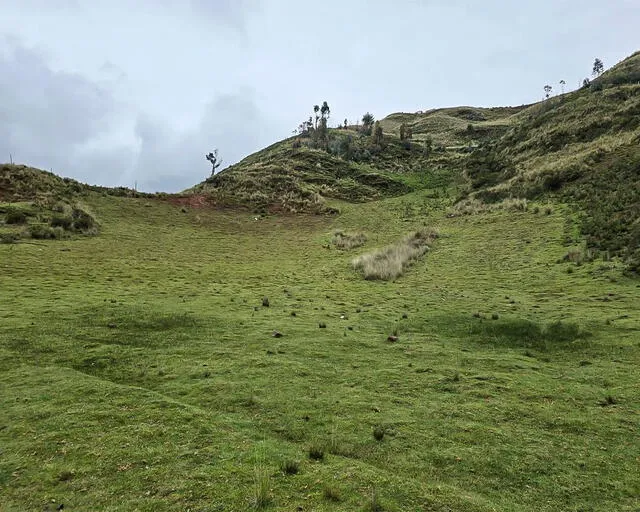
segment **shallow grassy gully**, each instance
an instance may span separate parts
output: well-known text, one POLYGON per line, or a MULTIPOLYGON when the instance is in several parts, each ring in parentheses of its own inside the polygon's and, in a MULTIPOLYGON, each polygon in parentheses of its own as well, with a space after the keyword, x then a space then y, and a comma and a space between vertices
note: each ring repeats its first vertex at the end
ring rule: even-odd
POLYGON ((640 287, 616 262, 560 263, 577 222, 568 206, 554 203, 551 214, 501 211, 451 219, 445 214, 450 201, 442 191, 426 190, 411 195, 364 204, 338 204, 342 212, 336 216, 287 215, 259 216, 240 209, 181 209, 161 200, 90 196, 87 201, 101 223, 101 235, 67 240, 0 245, 0 511, 63 510, 77 511, 246 510, 257 507, 275 510, 504 511, 628 511, 640 509, 639 442, 640 287), (366 281, 350 265, 355 256, 390 243, 425 225, 441 233, 432 250, 395 282, 366 281), (339 251, 329 243, 336 229, 366 233, 366 245, 350 251, 339 251), (269 481, 257 497, 256 474, 269 481), (289 461, 299 472, 289 475, 280 467, 289 461), (323 452, 322 461, 308 457, 311 448, 323 452))

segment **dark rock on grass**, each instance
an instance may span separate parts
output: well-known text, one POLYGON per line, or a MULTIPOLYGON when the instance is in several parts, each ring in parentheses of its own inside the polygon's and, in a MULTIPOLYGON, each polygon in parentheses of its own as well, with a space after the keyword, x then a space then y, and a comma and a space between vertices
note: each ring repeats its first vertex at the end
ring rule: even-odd
POLYGON ((387 341, 392 342, 397 342, 398 340, 398 336, 393 335, 389 335, 387 339, 387 341))
POLYGON ((272 334, 272 337, 277 338, 279 338, 283 336, 284 335, 280 332, 276 330, 274 330, 272 334))

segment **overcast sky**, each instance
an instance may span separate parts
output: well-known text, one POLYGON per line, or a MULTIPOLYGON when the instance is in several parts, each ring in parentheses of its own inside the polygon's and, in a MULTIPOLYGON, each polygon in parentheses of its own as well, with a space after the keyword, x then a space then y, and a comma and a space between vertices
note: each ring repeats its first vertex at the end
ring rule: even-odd
POLYGON ((218 147, 225 166, 287 135, 308 116, 313 105, 328 100, 332 114, 330 126, 347 118, 354 121, 370 110, 378 119, 390 113, 459 105, 492 106, 524 104, 542 99, 544 84, 556 85, 563 78, 571 89, 590 73, 594 57, 602 58, 607 68, 640 48, 640 0, 323 0, 317 3, 293 0, 0 0, 0 161, 13 160, 96 184, 135 186, 146 191, 181 191, 211 174, 204 154, 218 147))

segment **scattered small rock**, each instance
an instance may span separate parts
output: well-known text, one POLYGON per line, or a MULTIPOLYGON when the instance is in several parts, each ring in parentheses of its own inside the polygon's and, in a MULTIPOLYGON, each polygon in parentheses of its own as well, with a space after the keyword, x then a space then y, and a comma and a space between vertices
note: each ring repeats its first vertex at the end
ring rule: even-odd
POLYGON ((264 296, 262 300, 262 306, 265 307, 269 307, 269 301, 268 297, 264 296))
POLYGON ((393 335, 389 335, 387 339, 387 341, 392 342, 397 342, 398 340, 398 336, 393 335))
POLYGON ((326 327, 326 323, 324 322, 319 322, 319 325, 318 325, 320 329, 325 329, 326 327))
POLYGON ((279 338, 283 336, 284 335, 280 332, 276 330, 274 330, 272 334, 272 337, 279 338))
POLYGON ((113 323, 109 323, 107 326, 108 328, 113 329, 117 328, 117 324, 113 323))

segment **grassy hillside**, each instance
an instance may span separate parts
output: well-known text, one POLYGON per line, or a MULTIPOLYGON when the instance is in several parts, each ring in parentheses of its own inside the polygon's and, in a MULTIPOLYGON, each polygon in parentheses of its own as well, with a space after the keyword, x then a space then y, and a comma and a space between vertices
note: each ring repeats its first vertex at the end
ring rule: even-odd
POLYGON ((429 510, 484 511, 635 510, 640 506, 636 470, 640 450, 637 440, 640 294, 616 262, 558 263, 567 252, 565 236, 576 228, 569 209, 555 204, 550 214, 493 212, 471 217, 446 217, 451 200, 428 191, 374 202, 343 205, 339 216, 269 216, 259 219, 241 210, 181 209, 159 200, 92 195, 87 201, 103 224, 100 237, 0 246, 0 482, 3 511, 55 509, 124 511, 203 510, 429 510), (392 282, 366 280, 351 265, 352 258, 385 246, 424 226, 439 228, 438 242, 401 277, 392 282), (335 250, 329 243, 336 230, 366 234, 364 245, 352 250, 335 250))
POLYGON ((631 269, 640 269, 640 84, 637 79, 640 74, 640 53, 636 53, 592 82, 589 87, 531 106, 517 115, 517 120, 504 135, 477 149, 466 162, 466 173, 470 181, 470 197, 492 202, 510 198, 529 198, 556 197, 574 204, 582 213, 582 232, 593 250, 622 256, 629 261, 631 269))
POLYGON ((68 178, 62 178, 52 173, 22 165, 0 164, 0 243, 15 243, 22 239, 59 239, 72 237, 78 235, 92 235, 97 233, 99 224, 93 213, 86 203, 87 198, 98 195, 107 195, 125 197, 139 197, 147 196, 125 188, 110 188, 86 185, 68 178))
POLYGON ((430 136, 435 146, 454 147, 472 145, 485 141, 494 139, 505 133, 511 125, 517 122, 517 114, 527 107, 501 107, 489 108, 461 107, 436 109, 421 113, 398 113, 389 115, 381 121, 384 131, 399 137, 400 125, 404 124, 411 128, 416 141, 423 142, 430 136))
POLYGON ((250 156, 210 178, 187 192, 194 194, 204 194, 217 204, 244 205, 258 211, 319 212, 333 211, 331 200, 362 202, 401 195, 419 188, 448 188, 460 174, 460 169, 456 165, 456 155, 427 154, 421 144, 404 143, 392 136, 386 136, 381 144, 373 144, 369 136, 352 129, 339 130, 330 129, 324 149, 313 148, 308 139, 294 137, 275 144, 250 156))

